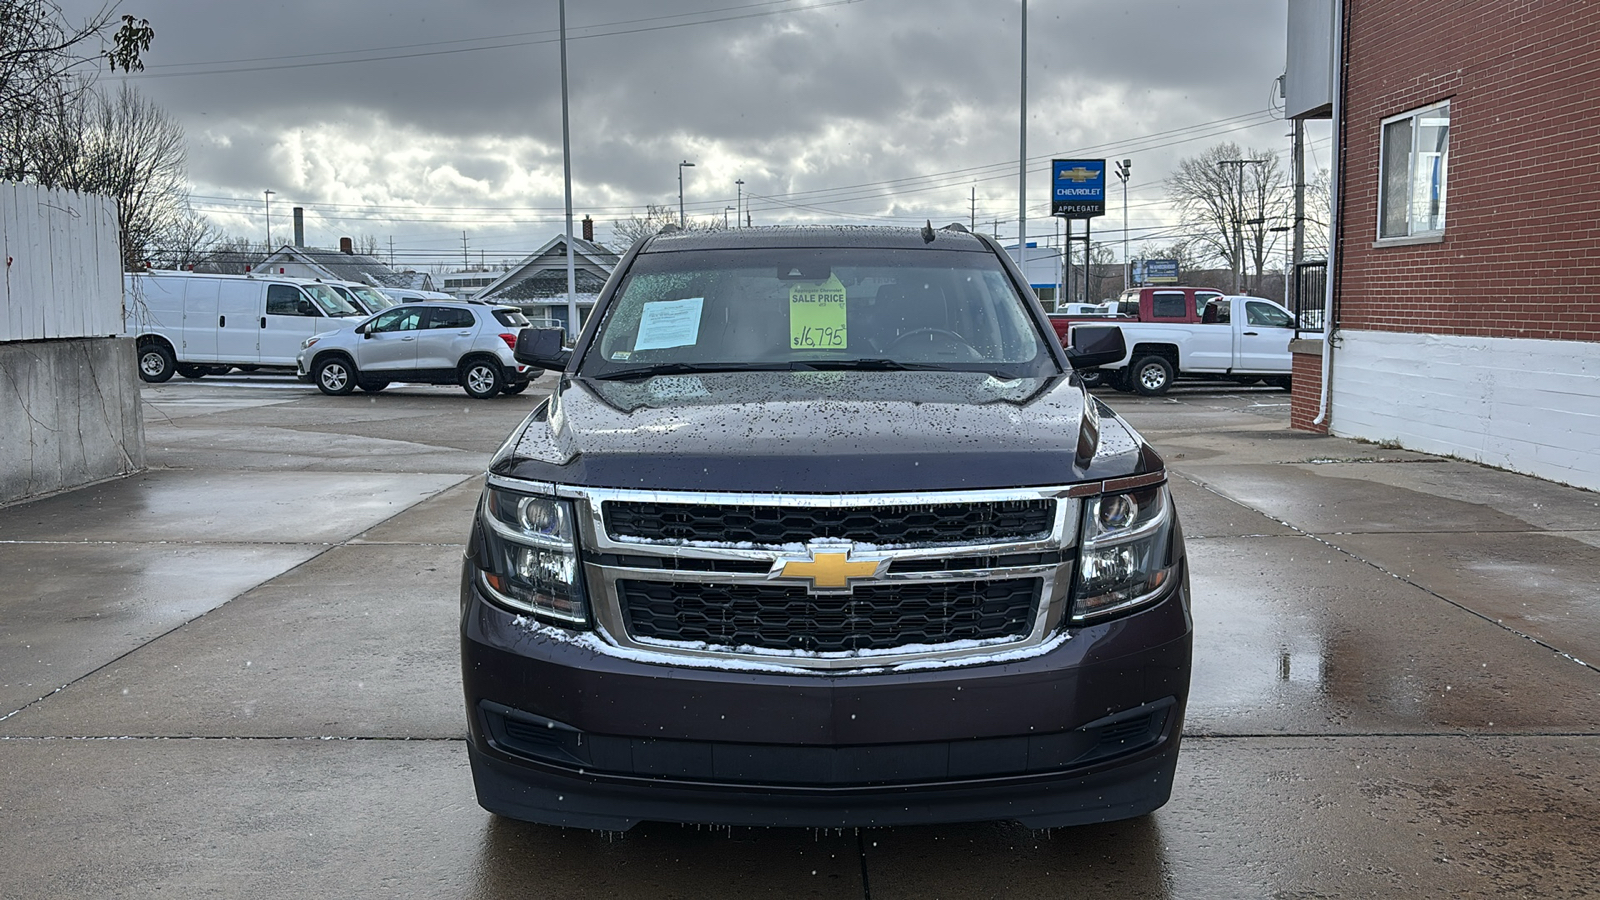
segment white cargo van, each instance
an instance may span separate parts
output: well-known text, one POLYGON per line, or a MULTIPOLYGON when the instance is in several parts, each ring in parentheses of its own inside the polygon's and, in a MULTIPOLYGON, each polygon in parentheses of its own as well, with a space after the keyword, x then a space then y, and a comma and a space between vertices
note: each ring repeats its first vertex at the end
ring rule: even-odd
POLYGON ((396 300, 374 287, 354 282, 327 281, 321 282, 330 286, 361 312, 371 314, 398 304, 396 300))
POLYGON ((125 275, 125 332, 137 340, 139 373, 146 382, 161 383, 176 373, 191 378, 224 373, 231 367, 292 369, 304 339, 338 327, 344 319, 363 314, 331 287, 315 281, 277 276, 215 275, 176 271, 150 271, 125 275))

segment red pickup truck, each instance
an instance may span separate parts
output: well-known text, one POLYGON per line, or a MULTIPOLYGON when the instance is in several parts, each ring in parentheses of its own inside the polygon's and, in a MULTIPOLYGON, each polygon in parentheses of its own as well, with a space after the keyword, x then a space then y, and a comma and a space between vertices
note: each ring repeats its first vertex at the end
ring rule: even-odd
MULTIPOLYGON (((1065 346, 1070 326, 1080 322, 1109 322, 1114 323, 1137 322, 1176 323, 1199 323, 1208 301, 1224 296, 1222 292, 1211 288, 1176 286, 1146 286, 1124 290, 1114 305, 1113 311, 1099 314, 1051 314, 1050 319, 1059 341, 1065 346)), ((1101 372, 1091 369, 1078 372, 1090 386, 1100 385, 1103 377, 1101 372)))

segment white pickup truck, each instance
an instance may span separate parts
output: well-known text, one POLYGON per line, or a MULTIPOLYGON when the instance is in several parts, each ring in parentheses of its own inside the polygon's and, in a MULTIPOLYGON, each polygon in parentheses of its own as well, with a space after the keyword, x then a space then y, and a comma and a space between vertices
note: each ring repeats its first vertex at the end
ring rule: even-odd
POLYGON ((1231 378, 1249 383, 1258 379, 1286 389, 1290 386, 1291 356, 1287 345, 1296 335, 1294 314, 1273 301, 1249 296, 1226 296, 1207 301, 1199 323, 1127 322, 1118 324, 1076 323, 1070 327, 1074 333, 1082 329, 1120 328, 1127 351, 1121 361, 1101 366, 1107 384, 1149 396, 1165 394, 1180 374, 1231 378))

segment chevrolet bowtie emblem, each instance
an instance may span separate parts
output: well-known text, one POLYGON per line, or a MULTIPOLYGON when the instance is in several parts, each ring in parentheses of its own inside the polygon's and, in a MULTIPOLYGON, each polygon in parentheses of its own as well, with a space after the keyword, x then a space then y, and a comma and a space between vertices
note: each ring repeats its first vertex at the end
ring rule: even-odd
POLYGON ((1082 166, 1079 166, 1074 168, 1061 170, 1058 176, 1059 180, 1070 180, 1076 183, 1081 184, 1097 177, 1098 173, 1095 171, 1082 166))
POLYGON ((888 559, 853 559, 850 550, 830 551, 812 551, 809 559, 793 559, 776 561, 769 577, 802 578, 811 580, 811 592, 849 592, 852 579, 865 579, 874 577, 886 566, 888 559))

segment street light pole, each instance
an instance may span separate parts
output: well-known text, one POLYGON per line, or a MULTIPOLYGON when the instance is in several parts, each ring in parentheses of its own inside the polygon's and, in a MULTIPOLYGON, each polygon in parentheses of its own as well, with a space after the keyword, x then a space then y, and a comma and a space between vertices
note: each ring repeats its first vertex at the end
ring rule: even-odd
POLYGON ((741 224, 735 227, 742 228, 743 224, 742 188, 744 183, 742 179, 738 179, 736 182, 737 191, 735 213, 735 220, 741 224))
POLYGON ((272 242, 270 224, 270 197, 276 193, 271 190, 264 190, 265 206, 266 232, 266 252, 270 255, 272 251, 272 242))
POLYGON ((564 241, 566 253, 568 325, 568 339, 575 341, 581 327, 575 288, 575 262, 573 226, 569 115, 565 15, 565 0, 560 0, 559 6, 560 22, 560 61, 562 98, 563 153, 566 233, 564 241))
POLYGON ((735 207, 729 206, 724 206, 724 227, 726 230, 729 226, 729 221, 728 212, 735 209, 735 207))
POLYGON ((1130 285, 1131 279, 1131 269, 1128 248, 1128 216, 1127 185, 1131 172, 1131 159, 1124 159, 1117 164, 1116 174, 1121 181, 1123 190, 1123 276, 1123 288, 1127 289, 1130 285))
POLYGON ((1019 232, 1018 263, 1026 278, 1031 282, 1031 276, 1027 271, 1026 213, 1027 117, 1027 0, 1022 0, 1021 7, 1020 97, 1019 201, 1019 232))
POLYGON ((679 198, 680 215, 679 224, 679 228, 686 228, 686 222, 684 208, 683 177, 683 169, 686 167, 695 167, 694 163, 685 160, 678 164, 679 198))

